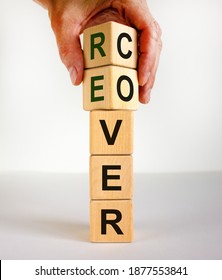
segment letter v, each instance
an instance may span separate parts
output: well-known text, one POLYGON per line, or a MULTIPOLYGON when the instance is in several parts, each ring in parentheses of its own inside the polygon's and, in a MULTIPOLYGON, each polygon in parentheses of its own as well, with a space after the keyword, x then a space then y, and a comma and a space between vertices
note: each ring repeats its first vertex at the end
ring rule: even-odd
POLYGON ((107 127, 105 120, 100 120, 100 123, 104 133, 106 140, 109 146, 110 145, 114 145, 115 141, 121 125, 122 121, 123 120, 117 120, 113 131, 112 135, 111 137, 107 127))

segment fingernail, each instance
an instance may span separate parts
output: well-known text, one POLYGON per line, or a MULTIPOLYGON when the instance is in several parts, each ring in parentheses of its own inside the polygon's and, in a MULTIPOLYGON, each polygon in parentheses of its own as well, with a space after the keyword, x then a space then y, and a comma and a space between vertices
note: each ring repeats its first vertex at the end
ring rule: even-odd
POLYGON ((145 104, 149 103, 150 99, 151 90, 150 88, 147 92, 147 93, 144 98, 144 100, 145 104))
POLYGON ((75 67, 71 67, 69 70, 70 77, 73 84, 75 85, 76 80, 77 76, 77 72, 75 67))

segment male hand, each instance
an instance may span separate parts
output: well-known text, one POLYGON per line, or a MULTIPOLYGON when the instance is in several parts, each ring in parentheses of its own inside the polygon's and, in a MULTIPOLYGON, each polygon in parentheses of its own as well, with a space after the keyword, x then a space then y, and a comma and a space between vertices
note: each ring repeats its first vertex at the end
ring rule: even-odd
POLYGON ((138 63, 139 99, 141 103, 148 103, 150 99, 150 94, 154 84, 160 54, 162 46, 161 37, 161 30, 158 24, 152 16, 148 8, 146 0, 63 0, 36 0, 48 9, 52 27, 55 34, 61 59, 69 71, 73 85, 78 85, 82 82, 84 67, 83 55, 80 42, 80 34, 88 27, 110 21, 115 21, 132 27, 136 29, 138 33, 138 52, 139 54, 138 63))

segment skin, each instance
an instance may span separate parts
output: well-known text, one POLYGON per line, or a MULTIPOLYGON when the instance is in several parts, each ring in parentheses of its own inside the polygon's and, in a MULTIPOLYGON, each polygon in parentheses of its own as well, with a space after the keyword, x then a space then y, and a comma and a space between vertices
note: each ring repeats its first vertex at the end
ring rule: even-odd
POLYGON ((52 28, 55 34, 60 56, 62 61, 68 69, 73 84, 78 85, 82 82, 84 67, 83 55, 80 42, 80 34, 88 27, 109 21, 114 21, 136 28, 138 33, 138 51, 139 55, 138 64, 139 97, 140 103, 149 103, 151 91, 153 87, 162 47, 161 34, 161 30, 158 24, 152 16, 148 8, 146 0, 59 0, 38 0, 36 1, 48 10, 52 28))

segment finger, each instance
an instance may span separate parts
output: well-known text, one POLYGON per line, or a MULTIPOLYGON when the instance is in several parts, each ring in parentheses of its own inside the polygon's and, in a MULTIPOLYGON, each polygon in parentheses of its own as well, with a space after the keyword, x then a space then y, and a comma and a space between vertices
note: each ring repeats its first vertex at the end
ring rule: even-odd
POLYGON ((156 55, 155 63, 153 65, 151 69, 149 77, 147 81, 147 84, 151 90, 153 88, 156 77, 157 70, 159 63, 160 54, 160 50, 158 48, 156 55))
POLYGON ((145 85, 141 86, 139 86, 139 101, 144 104, 147 104, 150 100, 151 89, 149 87, 147 82, 145 85))
POLYGON ((139 87, 139 101, 144 104, 148 103, 150 100, 151 95, 151 91, 153 87, 155 81, 156 75, 157 70, 159 62, 159 56, 157 56, 153 68, 152 68, 147 81, 145 84, 145 85, 139 87))
POLYGON ((54 28, 54 30, 56 37, 58 47, 61 60, 69 71, 71 80, 74 85, 78 85, 82 82, 83 76, 84 65, 83 54, 81 47, 80 39, 79 35, 79 31, 77 26, 71 23, 67 24, 64 24, 58 28, 54 28))
POLYGON ((77 34, 75 35, 72 34, 72 38, 69 37, 71 36, 68 36, 58 43, 59 51, 62 62, 64 63, 68 70, 69 71, 71 80, 74 85, 78 85, 82 82, 84 65, 83 64, 83 55, 82 51, 79 37, 77 34))
POLYGON ((141 35, 139 39, 139 50, 140 54, 138 62, 138 75, 139 83, 141 86, 145 84, 147 82, 151 75, 151 73, 156 64, 157 57, 159 59, 160 54, 162 46, 161 37, 161 31, 159 26, 156 22, 155 20, 151 20, 151 21, 147 27, 143 30, 142 29, 141 35))
POLYGON ((154 84, 155 79, 159 61, 159 59, 162 47, 161 36, 161 31, 157 23, 153 19, 150 25, 146 29, 142 31, 139 41, 139 48, 140 54, 138 62, 138 77, 140 88, 139 92, 140 98, 139 98, 141 103, 148 103, 150 99, 150 94, 154 84))
POLYGON ((155 62, 156 54, 156 45, 149 37, 149 32, 148 30, 144 30, 141 34, 139 41, 139 49, 138 68, 138 77, 139 85, 142 86, 148 81, 151 71, 152 68, 155 62))

